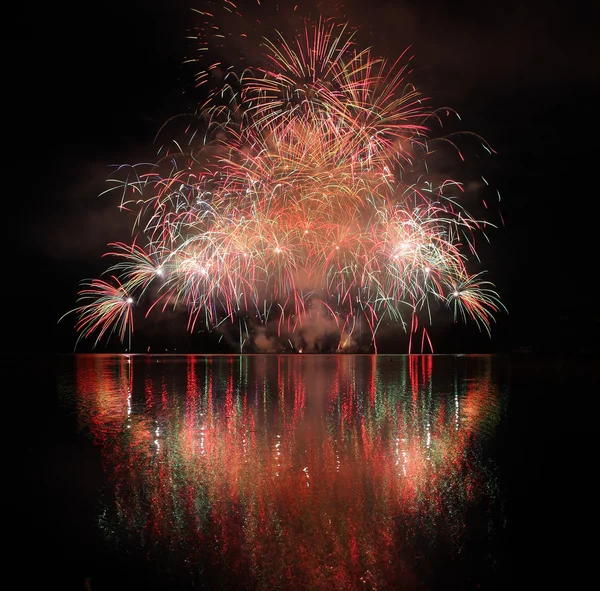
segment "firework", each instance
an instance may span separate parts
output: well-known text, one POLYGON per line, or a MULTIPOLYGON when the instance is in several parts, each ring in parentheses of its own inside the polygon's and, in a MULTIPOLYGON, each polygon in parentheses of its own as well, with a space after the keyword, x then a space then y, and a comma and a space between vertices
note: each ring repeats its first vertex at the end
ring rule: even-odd
POLYGON ((306 318, 316 315, 337 326, 340 350, 364 331, 377 352, 376 335, 383 322, 397 325, 412 335, 420 330, 431 348, 427 330, 434 308, 442 305, 453 309, 455 320, 471 320, 488 333, 493 316, 502 306, 492 284, 469 272, 472 258, 476 258, 475 237, 491 224, 475 218, 465 209, 461 182, 441 177, 428 169, 428 159, 434 150, 427 123, 439 116, 407 80, 409 59, 403 55, 393 63, 358 48, 351 27, 324 19, 305 23, 302 32, 288 40, 279 32, 261 43, 262 63, 239 72, 233 66, 210 78, 222 65, 214 62, 197 74, 198 85, 219 78, 186 131, 184 142, 172 140, 153 165, 120 166, 110 188, 121 192, 120 208, 135 211, 134 244, 113 243, 110 255, 118 261, 108 269, 117 287, 96 280, 80 294, 87 301, 73 311, 79 315, 77 326, 84 338, 99 332, 96 342, 116 329, 122 341, 132 329, 131 302, 148 302, 148 311, 186 307, 190 332, 202 324, 211 329, 228 324, 238 325, 241 351, 252 340, 253 326, 273 325, 282 341, 301 333, 306 318))

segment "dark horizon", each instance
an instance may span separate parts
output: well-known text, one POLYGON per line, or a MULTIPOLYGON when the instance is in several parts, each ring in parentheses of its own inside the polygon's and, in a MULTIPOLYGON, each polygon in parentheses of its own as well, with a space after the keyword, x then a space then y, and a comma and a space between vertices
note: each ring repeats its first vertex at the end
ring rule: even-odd
MULTIPOLYGON (((414 55, 412 79, 434 105, 455 107, 462 117, 462 128, 482 135, 498 153, 482 167, 491 186, 499 190, 504 225, 490 233, 490 243, 479 250, 483 264, 509 312, 497 314, 491 340, 471 323, 457 327, 446 319, 432 326, 435 353, 505 353, 527 348, 540 353, 597 353, 600 313, 595 306, 593 255, 597 249, 593 225, 600 210, 593 192, 595 136, 588 111, 600 99, 599 50, 591 16, 575 10, 568 14, 536 0, 485 7, 469 0, 451 9, 442 2, 380 2, 368 4, 348 2, 347 18, 371 36, 375 49, 393 58, 410 45, 414 55)), ((26 129, 20 165, 31 197, 16 200, 16 240, 11 244, 26 264, 17 264, 18 286, 9 310, 25 305, 20 333, 6 337, 13 349, 24 351, 71 353, 76 339, 72 319, 57 320, 75 306, 79 281, 99 275, 105 268, 102 258, 107 242, 127 238, 128 230, 112 196, 101 196, 111 165, 139 161, 152 154, 154 135, 165 120, 189 107, 190 68, 182 65, 189 49, 184 38, 194 21, 191 9, 203 2, 153 0, 141 11, 124 3, 106 5, 93 19, 54 6, 38 14, 44 26, 29 63, 24 65, 26 129)), ((146 323, 134 332, 134 349, 143 354, 147 347, 205 353, 204 348, 219 349, 217 338, 180 334, 168 318, 154 325, 146 323)), ((406 353, 408 336, 391 337, 380 344, 383 353, 406 353)), ((98 345, 96 353, 123 349, 119 344, 98 345)), ((87 352, 89 342, 75 352, 87 352)))

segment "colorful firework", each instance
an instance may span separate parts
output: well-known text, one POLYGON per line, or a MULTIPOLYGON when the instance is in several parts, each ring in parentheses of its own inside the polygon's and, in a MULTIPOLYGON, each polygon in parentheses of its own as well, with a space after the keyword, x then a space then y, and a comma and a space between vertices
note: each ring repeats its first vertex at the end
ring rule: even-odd
MULTIPOLYGON (((190 332, 204 325, 210 330, 229 325, 239 326, 239 350, 251 345, 256 327, 269 326, 280 340, 298 343, 307 318, 335 323, 341 350, 366 333, 376 353, 376 336, 383 322, 392 323, 410 333, 409 353, 414 333, 421 331, 421 343, 433 350, 427 330, 436 306, 453 308, 455 319, 470 320, 489 333, 493 315, 503 307, 492 284, 467 270, 476 254, 475 239, 491 223, 474 218, 465 208, 463 183, 430 172, 428 160, 435 150, 427 123, 440 117, 407 79, 409 61, 404 54, 392 63, 356 46, 355 32, 347 25, 321 18, 317 23, 305 22, 302 32, 288 41, 280 32, 262 41, 263 63, 240 72, 215 62, 197 74, 197 85, 218 81, 185 130, 185 143, 173 139, 153 165, 121 166, 110 190, 121 190, 120 208, 135 211, 134 244, 114 243, 110 254, 119 260, 107 271, 118 279, 115 297, 108 306, 103 281, 96 298, 75 309, 82 337, 98 331, 100 339, 117 323, 121 340, 132 328, 131 302, 148 303, 148 311, 186 307, 190 332)), ((90 298, 97 287, 95 283, 80 296, 90 298)), ((438 140, 457 147, 449 137, 438 140)))

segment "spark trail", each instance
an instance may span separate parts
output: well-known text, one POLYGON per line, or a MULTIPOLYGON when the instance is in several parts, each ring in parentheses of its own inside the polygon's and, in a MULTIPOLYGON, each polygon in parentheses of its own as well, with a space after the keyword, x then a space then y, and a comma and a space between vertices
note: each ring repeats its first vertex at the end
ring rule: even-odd
POLYGON ((185 306, 189 330, 237 325, 241 351, 252 344, 254 326, 276 326, 277 340, 298 343, 306 322, 334 323, 342 351, 364 333, 377 353, 377 333, 384 322, 409 333, 409 353, 416 334, 422 348, 433 349, 427 330, 436 307, 448 306, 456 320, 471 321, 488 333, 494 316, 503 307, 493 285, 468 270, 476 257, 476 236, 492 224, 471 216, 464 204, 464 184, 431 172, 427 160, 439 143, 456 146, 451 138, 432 139, 428 124, 440 116, 408 80, 410 59, 404 54, 391 62, 356 46, 355 31, 349 25, 322 18, 315 22, 306 21, 301 32, 289 39, 278 32, 258 43, 263 60, 241 71, 213 62, 197 74, 197 85, 207 84, 207 99, 200 107, 180 140, 172 140, 155 163, 120 166, 109 190, 121 193, 119 207, 135 212, 132 244, 113 243, 107 255, 115 260, 107 271, 112 283, 94 280, 79 293, 83 301, 75 310, 80 337, 104 336, 116 331, 123 341, 133 330, 132 306, 146 304, 149 313, 185 306))

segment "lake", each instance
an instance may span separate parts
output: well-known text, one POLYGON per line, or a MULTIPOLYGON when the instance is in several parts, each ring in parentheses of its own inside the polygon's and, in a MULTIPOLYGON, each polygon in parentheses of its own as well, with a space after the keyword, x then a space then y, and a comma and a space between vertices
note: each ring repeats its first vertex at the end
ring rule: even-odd
MULTIPOLYGON (((24 499, 34 535, 28 536, 28 554, 43 567, 41 579, 55 588, 104 589, 485 589, 540 580, 540 565, 572 555, 567 542, 571 529, 557 518, 555 497, 565 473, 579 465, 576 458, 565 464, 573 398, 598 383, 591 363, 503 356, 383 355, 296 355, 231 355, 227 356, 75 355, 29 367, 39 403, 24 410, 31 434, 25 462, 29 472, 24 499), (562 550, 549 543, 548 533, 560 539, 562 550)), ((557 578, 564 572, 551 564, 557 578)))

